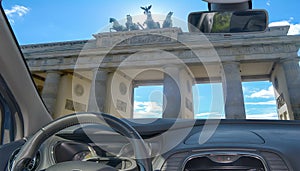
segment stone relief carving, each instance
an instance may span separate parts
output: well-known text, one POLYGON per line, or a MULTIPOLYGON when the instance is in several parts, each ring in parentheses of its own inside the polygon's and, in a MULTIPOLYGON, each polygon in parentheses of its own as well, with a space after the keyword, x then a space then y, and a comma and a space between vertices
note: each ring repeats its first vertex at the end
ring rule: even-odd
POLYGON ((187 98, 185 98, 185 107, 192 112, 193 112, 193 105, 192 101, 187 98))
POLYGON ((80 84, 76 84, 74 88, 74 91, 75 95, 80 96, 82 96, 84 93, 84 87, 80 84))
POLYGON ((76 102, 70 99, 66 99, 65 108, 66 109, 72 111, 85 111, 87 107, 86 105, 78 102, 76 102))
POLYGON ((157 43, 170 42, 173 40, 169 37, 162 36, 160 35, 155 35, 149 34, 147 35, 143 35, 135 36, 129 39, 127 39, 119 43, 118 45, 127 45, 144 44, 150 44, 157 43))
POLYGON ((127 87, 125 83, 123 82, 121 82, 119 86, 119 90, 122 95, 125 95, 127 92, 127 87))
POLYGON ((126 112, 127 107, 127 103, 121 100, 117 99, 117 103, 116 104, 117 110, 124 112, 126 112))

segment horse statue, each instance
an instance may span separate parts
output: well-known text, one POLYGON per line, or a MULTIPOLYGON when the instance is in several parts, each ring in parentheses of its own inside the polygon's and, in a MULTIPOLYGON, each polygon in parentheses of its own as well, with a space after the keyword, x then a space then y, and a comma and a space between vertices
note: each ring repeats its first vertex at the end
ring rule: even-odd
POLYGON ((152 5, 151 5, 147 7, 142 7, 140 8, 144 10, 144 14, 147 15, 147 18, 143 25, 147 24, 145 25, 147 25, 147 29, 156 29, 160 28, 160 24, 159 22, 155 22, 152 17, 150 9, 151 9, 152 5))
POLYGON ((163 26, 161 27, 165 28, 169 28, 173 27, 173 23, 171 18, 173 14, 173 12, 169 12, 166 17, 166 18, 163 23, 163 26))
POLYGON ((139 30, 140 28, 138 27, 140 26, 134 23, 133 22, 132 17, 130 15, 126 15, 128 16, 125 18, 127 18, 127 22, 125 23, 126 25, 127 30, 130 31, 135 30, 139 30))
POLYGON ((118 32, 121 31, 128 31, 126 30, 128 29, 120 24, 119 23, 115 18, 110 18, 109 22, 112 23, 113 23, 112 29, 111 27, 110 29, 110 33, 113 29, 114 30, 118 32))

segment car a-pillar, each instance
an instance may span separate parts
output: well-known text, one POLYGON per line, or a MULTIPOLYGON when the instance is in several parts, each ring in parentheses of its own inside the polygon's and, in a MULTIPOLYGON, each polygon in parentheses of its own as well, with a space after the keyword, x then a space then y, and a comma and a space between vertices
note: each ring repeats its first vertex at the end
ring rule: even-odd
POLYGON ((277 106, 278 113, 279 115, 279 119, 284 120, 300 120, 300 95, 299 91, 300 85, 300 75, 299 58, 296 54, 295 57, 290 57, 284 58, 278 61, 275 66, 271 76, 271 80, 273 84, 274 90, 277 106))

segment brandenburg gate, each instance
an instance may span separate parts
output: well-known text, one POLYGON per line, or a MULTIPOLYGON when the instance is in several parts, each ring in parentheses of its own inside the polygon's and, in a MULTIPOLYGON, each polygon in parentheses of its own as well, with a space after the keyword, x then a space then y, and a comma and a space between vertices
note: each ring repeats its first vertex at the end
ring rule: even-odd
POLYGON ((287 36, 289 27, 273 27, 262 33, 236 34, 207 34, 183 32, 180 28, 173 27, 159 29, 118 32, 109 32, 93 34, 94 39, 88 40, 26 45, 21 47, 38 89, 50 112, 54 118, 70 113, 84 111, 92 111, 105 112, 120 117, 133 118, 133 99, 134 87, 142 85, 163 85, 163 117, 168 118, 176 117, 183 118, 194 118, 194 105, 192 88, 195 84, 208 83, 222 83, 225 106, 223 106, 227 119, 246 119, 242 81, 258 81, 265 80, 273 83, 279 118, 289 120, 300 119, 300 73, 298 52, 300 44, 300 36, 287 36))

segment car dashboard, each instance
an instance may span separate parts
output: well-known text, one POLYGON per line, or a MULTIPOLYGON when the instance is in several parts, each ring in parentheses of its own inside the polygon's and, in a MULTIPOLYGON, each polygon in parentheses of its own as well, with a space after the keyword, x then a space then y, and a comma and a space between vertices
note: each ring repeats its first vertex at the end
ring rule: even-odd
MULTIPOLYGON (((277 171, 300 170, 300 165, 297 157, 300 152, 298 144, 300 137, 300 124, 296 121, 255 121, 249 120, 245 121, 231 120, 212 121, 196 120, 187 120, 159 119, 149 124, 142 124, 133 120, 125 120, 130 124, 138 131, 145 141, 151 155, 154 170, 169 171, 205 171, 209 170, 220 171, 226 170, 243 171, 277 171)), ((39 151, 39 155, 34 167, 38 170, 42 170, 57 163, 68 161, 88 161, 99 162, 121 170, 137 170, 137 165, 134 159, 134 153, 130 144, 126 137, 120 135, 113 130, 106 126, 92 125, 87 125, 83 126, 69 128, 60 132, 43 143, 39 151)))

